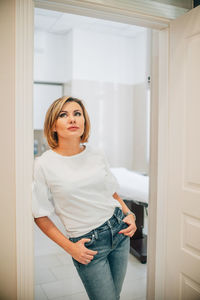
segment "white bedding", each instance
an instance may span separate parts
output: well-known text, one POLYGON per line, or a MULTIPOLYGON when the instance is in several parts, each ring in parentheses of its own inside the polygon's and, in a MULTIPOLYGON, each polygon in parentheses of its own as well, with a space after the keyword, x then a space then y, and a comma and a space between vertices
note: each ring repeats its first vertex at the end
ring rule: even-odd
POLYGON ((123 199, 128 200, 133 200, 148 203, 149 191, 149 177, 140 174, 122 167, 120 168, 110 168, 111 171, 116 178, 120 186, 120 191, 118 191, 119 196, 123 199))

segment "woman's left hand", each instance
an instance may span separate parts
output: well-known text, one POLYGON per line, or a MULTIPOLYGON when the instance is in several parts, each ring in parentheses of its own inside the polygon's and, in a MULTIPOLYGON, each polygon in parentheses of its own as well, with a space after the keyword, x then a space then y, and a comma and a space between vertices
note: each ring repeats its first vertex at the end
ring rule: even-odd
POLYGON ((131 215, 126 216, 123 220, 123 222, 127 223, 129 226, 126 228, 118 232, 118 233, 122 233, 127 236, 132 237, 137 229, 134 216, 130 214, 131 215))

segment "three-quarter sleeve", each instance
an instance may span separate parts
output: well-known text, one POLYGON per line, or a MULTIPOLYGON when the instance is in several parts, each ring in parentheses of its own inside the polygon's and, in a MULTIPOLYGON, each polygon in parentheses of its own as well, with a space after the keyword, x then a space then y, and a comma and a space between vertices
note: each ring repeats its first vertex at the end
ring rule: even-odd
POLYGON ((105 153, 104 150, 101 149, 101 151, 104 161, 105 166, 107 173, 107 179, 110 184, 110 188, 112 192, 113 195, 116 191, 118 194, 120 190, 120 186, 118 181, 117 180, 117 179, 111 171, 110 168, 110 163, 108 161, 105 153))
POLYGON ((55 210, 53 205, 50 200, 50 191, 46 181, 42 167, 38 158, 37 157, 34 161, 34 172, 32 186, 32 214, 34 218, 36 218, 46 216, 50 216, 55 210))

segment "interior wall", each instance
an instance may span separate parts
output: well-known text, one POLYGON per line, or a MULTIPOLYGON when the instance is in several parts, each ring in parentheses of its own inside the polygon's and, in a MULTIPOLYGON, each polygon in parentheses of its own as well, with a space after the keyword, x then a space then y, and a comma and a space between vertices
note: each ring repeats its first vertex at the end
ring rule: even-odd
POLYGON ((58 82, 61 83, 71 80, 72 76, 72 33, 71 31, 64 35, 62 34, 57 34, 49 33, 44 31, 36 30, 34 33, 34 81, 58 82))
POLYGON ((133 169, 139 171, 137 172, 148 174, 149 164, 148 166, 147 155, 147 146, 148 148, 147 141, 148 143, 147 136, 147 120, 148 122, 147 115, 147 84, 144 82, 141 83, 136 85, 134 85, 133 94, 134 101, 133 106, 133 120, 134 124, 133 135, 134 153, 133 158, 133 169))
POLYGON ((89 30, 73 29, 73 79, 92 80, 98 82, 110 82, 124 84, 134 84, 134 68, 133 68, 135 61, 134 55, 135 51, 135 38, 126 37, 115 34, 110 34, 89 30))
POLYGON ((1 253, 0 258, 0 299, 8 300, 12 299, 13 300, 17 299, 17 285, 16 262, 16 197, 15 174, 15 25, 16 1, 0 0, 0 37, 1 43, 0 52, 0 62, 1 70, 0 75, 1 105, 0 114, 1 136, 0 163, 1 167, 0 178, 1 185, 0 194, 1 203, 0 218, 1 253))
POLYGON ((149 121, 147 117, 148 110, 147 95, 147 79, 151 72, 150 71, 151 57, 150 53, 151 41, 151 30, 149 29, 143 33, 136 36, 135 40, 134 55, 134 76, 133 99, 133 122, 134 126, 133 131, 133 142, 134 146, 133 165, 132 169, 138 172, 146 174, 148 175, 149 171, 149 164, 147 152, 148 147, 147 142, 148 144, 147 130, 148 126, 147 122, 149 121))

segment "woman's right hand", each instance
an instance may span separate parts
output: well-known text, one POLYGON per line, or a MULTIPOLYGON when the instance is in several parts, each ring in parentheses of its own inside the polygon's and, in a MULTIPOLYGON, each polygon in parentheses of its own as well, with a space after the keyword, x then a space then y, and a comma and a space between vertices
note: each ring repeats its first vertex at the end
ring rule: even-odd
POLYGON ((79 242, 74 243, 73 248, 70 254, 76 260, 82 264, 86 264, 85 265, 89 264, 94 257, 98 252, 99 251, 94 251, 89 249, 85 247, 85 243, 90 241, 90 239, 84 238, 78 241, 79 242))

